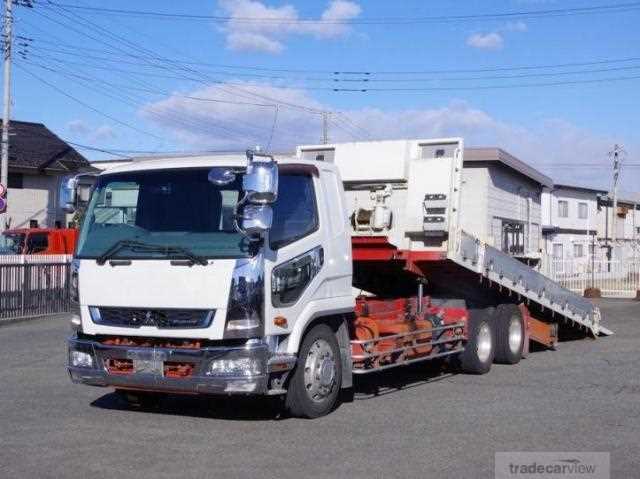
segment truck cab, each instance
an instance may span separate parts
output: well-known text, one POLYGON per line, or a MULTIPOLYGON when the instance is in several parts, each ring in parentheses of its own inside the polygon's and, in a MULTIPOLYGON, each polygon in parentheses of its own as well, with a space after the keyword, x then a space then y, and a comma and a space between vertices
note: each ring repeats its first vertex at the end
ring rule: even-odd
POLYGON ((75 335, 69 340, 69 371, 74 381, 101 386, 112 386, 130 392, 137 389, 168 392, 283 394, 287 374, 294 368, 306 331, 321 320, 334 339, 313 342, 313 366, 320 379, 315 386, 318 405, 327 394, 336 395, 339 385, 350 386, 350 347, 344 315, 353 312, 351 246, 339 173, 334 165, 320 162, 267 158, 251 154, 249 158, 224 156, 134 162, 100 174, 88 205, 73 265, 72 296, 75 301, 75 335), (339 349, 328 347, 335 341, 339 349))
POLYGON ((72 228, 21 228, 7 230, 2 233, 5 246, 4 254, 31 255, 31 254, 42 255, 67 254, 70 255, 74 252, 77 235, 77 230, 72 228))

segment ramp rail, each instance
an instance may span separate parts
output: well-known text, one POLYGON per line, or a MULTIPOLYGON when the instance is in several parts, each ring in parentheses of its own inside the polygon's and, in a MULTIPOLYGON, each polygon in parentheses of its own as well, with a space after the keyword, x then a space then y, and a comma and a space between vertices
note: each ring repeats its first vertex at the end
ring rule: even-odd
POLYGON ((590 331, 595 336, 612 334, 612 332, 600 324, 601 318, 599 309, 589 300, 561 286, 556 282, 514 258, 486 244, 469 234, 460 230, 455 241, 450 241, 450 248, 447 254, 448 259, 467 269, 472 271, 506 289, 510 292, 520 295, 528 300, 550 310, 554 314, 590 331))

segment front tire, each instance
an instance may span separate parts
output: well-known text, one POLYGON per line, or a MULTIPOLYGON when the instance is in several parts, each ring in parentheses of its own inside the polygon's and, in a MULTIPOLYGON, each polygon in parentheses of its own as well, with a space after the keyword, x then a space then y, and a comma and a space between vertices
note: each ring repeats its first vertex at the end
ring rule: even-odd
POLYGON ((516 364, 521 360, 523 352, 525 336, 524 325, 524 319, 520 308, 514 304, 500 304, 496 310, 495 320, 496 340, 496 347, 495 362, 506 364, 516 364))
POLYGON ((342 372, 339 346, 333 331, 327 324, 320 324, 315 326, 307 332, 303 340, 295 369, 288 386, 285 402, 285 407, 289 414, 295 417, 308 418, 316 418, 328 414, 337 406, 342 379, 342 372))
POLYGON ((494 329, 492 318, 495 310, 491 308, 479 310, 470 310, 467 328, 467 334, 468 338, 463 352, 458 356, 457 361, 458 369, 462 372, 469 374, 483 374, 488 373, 494 360, 495 352, 494 329))

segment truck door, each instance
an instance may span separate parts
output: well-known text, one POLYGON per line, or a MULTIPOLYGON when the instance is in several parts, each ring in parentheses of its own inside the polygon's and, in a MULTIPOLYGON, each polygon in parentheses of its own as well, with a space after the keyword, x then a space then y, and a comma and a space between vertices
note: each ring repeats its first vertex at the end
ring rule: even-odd
POLYGON ((319 182, 312 172, 304 169, 292 171, 281 167, 278 198, 273 207, 273 224, 267 239, 265 259, 265 280, 266 288, 265 309, 265 334, 282 334, 288 332, 309 302, 318 286, 317 277, 323 260, 320 212, 317 203, 316 190, 320 191, 319 182), (274 328, 275 317, 286 318, 286 323, 274 328))

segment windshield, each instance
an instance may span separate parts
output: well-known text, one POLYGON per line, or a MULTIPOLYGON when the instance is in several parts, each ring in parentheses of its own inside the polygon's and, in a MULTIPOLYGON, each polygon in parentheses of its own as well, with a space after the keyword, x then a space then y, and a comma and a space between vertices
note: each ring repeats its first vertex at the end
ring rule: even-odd
POLYGON ((98 258, 119 242, 132 240, 154 246, 167 247, 164 251, 160 248, 120 248, 109 257, 123 259, 160 259, 183 258, 184 254, 177 250, 181 248, 203 258, 236 258, 249 256, 249 241, 233 228, 233 212, 241 193, 241 178, 227 185, 217 187, 207 180, 209 168, 142 171, 105 175, 100 177, 87 208, 78 243, 77 258, 98 258))
POLYGON ((0 243, 0 254, 22 254, 24 248, 25 234, 4 234, 3 237, 2 243, 0 243))

